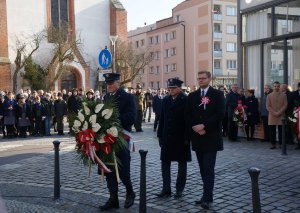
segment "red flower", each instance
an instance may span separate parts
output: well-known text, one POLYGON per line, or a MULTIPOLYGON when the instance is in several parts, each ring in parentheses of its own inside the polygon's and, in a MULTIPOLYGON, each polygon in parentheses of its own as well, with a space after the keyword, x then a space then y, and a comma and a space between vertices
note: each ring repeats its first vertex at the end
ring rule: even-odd
POLYGON ((99 151, 101 149, 100 144, 94 141, 93 143, 92 143, 96 150, 97 151, 99 151))
POLYGON ((114 136, 108 133, 108 135, 107 133, 104 137, 104 141, 109 144, 111 144, 115 143, 116 139, 114 136))
POLYGON ((111 144, 107 143, 104 143, 101 148, 104 153, 109 154, 111 153, 111 144))

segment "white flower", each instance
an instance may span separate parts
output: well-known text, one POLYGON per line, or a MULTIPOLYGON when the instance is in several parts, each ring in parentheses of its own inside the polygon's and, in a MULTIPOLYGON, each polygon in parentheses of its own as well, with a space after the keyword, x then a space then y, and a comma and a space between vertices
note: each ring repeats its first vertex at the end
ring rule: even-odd
POLYGON ((113 109, 106 109, 102 111, 102 115, 105 119, 109 119, 111 116, 113 112, 113 109))
POLYGON ((82 129, 83 130, 89 129, 88 128, 88 123, 89 122, 85 121, 83 126, 82 129))
POLYGON ((78 127, 73 126, 72 129, 75 133, 78 133, 79 131, 78 127))
POLYGON ((238 119, 237 118, 233 118, 233 121, 238 121, 238 119))
POLYGON ((291 120, 295 123, 298 121, 295 119, 291 120))
POLYGON ((101 127, 100 124, 96 123, 92 125, 92 128, 95 133, 99 131, 101 127))
POLYGON ((101 144, 105 143, 104 138, 104 136, 102 136, 99 141, 100 145, 101 144))
POLYGON ((117 128, 113 126, 113 128, 112 126, 109 130, 108 128, 106 132, 110 134, 115 137, 119 136, 118 135, 118 131, 117 128))
POLYGON ((104 104, 100 104, 96 105, 95 109, 95 113, 99 113, 102 108, 103 108, 104 104))
POLYGON ((84 106, 84 110, 86 115, 90 115, 90 109, 88 108, 86 104, 84 106))
POLYGON ((234 112, 237 116, 239 113, 239 111, 237 110, 234 112))
POLYGON ((84 120, 84 116, 81 111, 81 109, 78 113, 78 117, 81 122, 85 121, 84 120))
POLYGON ((96 123, 97 116, 95 114, 91 116, 90 115, 89 121, 92 125, 96 123))
POLYGON ((81 126, 81 122, 77 120, 75 120, 73 125, 76 129, 77 128, 81 126))

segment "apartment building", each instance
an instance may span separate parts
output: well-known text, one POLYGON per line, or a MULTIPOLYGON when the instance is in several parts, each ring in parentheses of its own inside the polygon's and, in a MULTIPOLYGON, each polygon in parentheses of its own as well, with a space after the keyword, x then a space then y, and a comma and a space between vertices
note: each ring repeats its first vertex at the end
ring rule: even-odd
POLYGON ((197 85, 197 72, 201 70, 208 70, 212 72, 214 85, 227 85, 237 82, 237 13, 236 0, 187 0, 177 5, 172 11, 172 17, 158 21, 154 24, 142 27, 129 32, 129 40, 135 44, 140 43, 144 40, 144 46, 134 44, 134 48, 150 48, 153 55, 153 60, 145 69, 140 71, 140 77, 136 79, 133 85, 138 81, 146 88, 153 88, 155 89, 168 86, 166 83, 168 78, 178 77, 184 81, 186 86, 190 86, 197 85))

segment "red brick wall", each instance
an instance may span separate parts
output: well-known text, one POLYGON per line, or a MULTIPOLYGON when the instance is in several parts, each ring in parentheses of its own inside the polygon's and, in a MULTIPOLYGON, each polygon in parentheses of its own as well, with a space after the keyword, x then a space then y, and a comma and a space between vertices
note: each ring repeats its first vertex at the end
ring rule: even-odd
POLYGON ((6 0, 0 0, 0 79, 0 90, 4 89, 7 90, 11 90, 12 88, 11 81, 11 77, 10 64, 6 62, 1 62, 3 60, 7 61, 8 59, 8 45, 7 26, 7 21, 6 4, 6 0))
POLYGON ((128 37, 127 28, 127 11, 123 9, 119 9, 115 8, 113 4, 111 2, 110 7, 110 35, 118 35, 118 39, 120 39, 124 41, 126 41, 128 37))

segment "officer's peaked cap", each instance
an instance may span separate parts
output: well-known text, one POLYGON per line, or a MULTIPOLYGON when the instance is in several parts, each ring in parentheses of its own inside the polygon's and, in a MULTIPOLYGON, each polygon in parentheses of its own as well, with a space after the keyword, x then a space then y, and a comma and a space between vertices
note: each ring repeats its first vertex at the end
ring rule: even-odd
POLYGON ((182 83, 183 85, 183 81, 182 81, 178 78, 171 78, 169 79, 168 80, 168 87, 181 87, 182 83))
POLYGON ((103 74, 103 75, 105 79, 105 82, 108 83, 114 83, 112 82, 116 81, 120 79, 120 74, 116 73, 107 73, 103 74))

